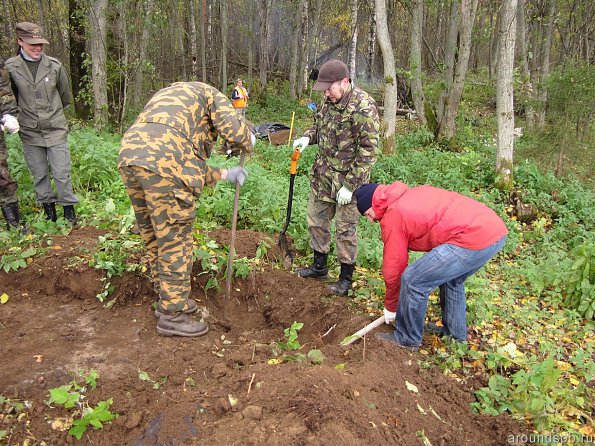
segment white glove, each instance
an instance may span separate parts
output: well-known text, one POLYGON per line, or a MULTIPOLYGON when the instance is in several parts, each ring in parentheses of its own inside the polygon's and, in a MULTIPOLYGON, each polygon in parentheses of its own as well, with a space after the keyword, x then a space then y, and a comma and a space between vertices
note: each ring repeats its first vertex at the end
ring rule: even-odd
POLYGON ((246 179, 248 175, 246 169, 243 167, 233 167, 227 170, 227 174, 225 180, 235 184, 242 186, 246 179))
POLYGON ((396 312, 391 312, 384 308, 384 312, 385 324, 393 325, 395 321, 396 317, 396 312))
POLYGON ((6 130, 7 131, 13 134, 18 132, 20 128, 20 126, 18 120, 13 116, 9 114, 5 114, 2 118, 2 123, 0 126, 2 131, 6 130))
POLYGON ((353 193, 348 189, 344 186, 338 191, 336 198, 336 200, 339 205, 343 205, 348 204, 351 202, 353 193))
POLYGON ((252 147, 254 147, 256 143, 256 137, 254 133, 251 133, 251 141, 252 147))
POLYGON ((294 151, 299 145, 300 149, 300 153, 302 153, 305 148, 309 145, 310 140, 309 138, 304 136, 293 141, 293 147, 294 151))

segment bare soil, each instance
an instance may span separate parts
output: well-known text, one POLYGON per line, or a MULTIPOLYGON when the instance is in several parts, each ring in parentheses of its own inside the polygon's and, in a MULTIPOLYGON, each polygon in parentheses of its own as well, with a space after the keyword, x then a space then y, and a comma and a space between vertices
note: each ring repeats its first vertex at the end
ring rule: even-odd
MULTIPOLYGON (((209 334, 200 338, 161 337, 155 332, 156 321, 151 304, 157 299, 146 276, 128 274, 114 280, 116 303, 108 309, 95 297, 103 288, 103 272, 89 267, 87 261, 103 231, 92 228, 78 228, 65 237, 55 237, 51 251, 18 272, 0 273, 0 293, 8 293, 10 300, 0 307, 0 393, 3 397, 30 401, 30 406, 18 420, 3 410, 0 429, 12 431, 5 444, 64 445, 69 444, 150 446, 155 445, 422 445, 425 436, 431 445, 505 445, 509 435, 525 432, 525 428, 506 416, 492 417, 475 414, 468 404, 474 400, 471 384, 457 381, 433 369, 421 369, 418 363, 421 356, 383 344, 370 335, 346 348, 338 343, 374 319, 358 313, 348 298, 329 295, 323 282, 302 278, 268 263, 245 280, 234 280, 231 299, 224 292, 204 291, 206 276, 194 265, 192 295, 203 308, 200 314, 210 326, 209 334), (120 416, 97 431, 90 428, 79 442, 51 421, 71 415, 72 410, 45 405, 49 389, 69 383, 77 370, 99 372, 98 388, 86 392, 90 404, 113 398, 111 409, 120 416), (305 324, 297 337, 302 346, 298 353, 307 354, 310 349, 320 349, 325 358, 321 366, 308 361, 274 363, 273 347, 295 320, 305 324), (139 371, 144 371, 155 381, 165 381, 155 390, 152 382, 139 379, 139 371)), ((249 231, 238 231, 237 255, 254 257, 259 241, 270 236, 249 231)), ((229 231, 217 231, 210 236, 227 245, 229 231)))

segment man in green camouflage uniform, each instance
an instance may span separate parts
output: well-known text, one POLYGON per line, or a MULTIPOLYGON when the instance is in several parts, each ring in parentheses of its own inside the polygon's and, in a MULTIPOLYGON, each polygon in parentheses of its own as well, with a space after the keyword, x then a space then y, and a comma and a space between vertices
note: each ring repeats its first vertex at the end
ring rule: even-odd
POLYGON ((124 135, 119 156, 119 169, 135 212, 136 218, 150 261, 152 278, 159 286, 159 301, 155 313, 159 318, 157 330, 160 335, 199 336, 208 332, 208 325, 187 316, 198 309, 196 302, 190 298, 193 240, 192 229, 195 216, 195 198, 199 197, 204 186, 214 186, 219 179, 242 185, 247 175, 243 167, 221 169, 208 166, 206 162, 218 135, 245 152, 252 151, 251 133, 225 96, 213 87, 199 82, 179 82, 158 91, 148 103, 133 125, 124 135))
POLYGON ((347 66, 342 61, 332 60, 322 65, 314 90, 324 91, 325 99, 316 114, 314 125, 293 143, 294 148, 301 147, 301 152, 310 144, 318 144, 319 150, 310 175, 311 189, 307 210, 307 220, 310 236, 310 246, 314 253, 314 262, 310 267, 296 271, 299 276, 321 278, 328 274, 327 261, 331 240, 331 220, 335 218, 337 256, 341 266, 339 280, 328 287, 334 294, 347 294, 352 287, 353 274, 357 253, 357 232, 358 210, 352 196, 354 190, 369 181, 371 168, 376 159, 376 154, 379 141, 379 120, 375 101, 365 92, 351 83, 347 66))
POLYGON ((16 115, 19 110, 17 105, 11 88, 9 74, 5 67, 3 59, 0 57, 0 162, 0 206, 8 229, 15 228, 20 228, 20 219, 17 195, 16 196, 17 184, 13 179, 10 174, 7 161, 8 155, 4 135, 5 130, 11 133, 17 133, 20 127, 16 115))

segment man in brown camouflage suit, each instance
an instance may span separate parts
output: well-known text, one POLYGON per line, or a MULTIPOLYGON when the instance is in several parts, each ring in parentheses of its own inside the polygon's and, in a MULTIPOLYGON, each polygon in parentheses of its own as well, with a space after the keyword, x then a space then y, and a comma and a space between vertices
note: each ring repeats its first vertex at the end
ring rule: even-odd
POLYGON ((204 186, 214 186, 219 179, 242 185, 247 175, 243 167, 221 169, 208 166, 205 160, 209 157, 214 143, 219 135, 231 144, 246 152, 252 151, 251 133, 225 96, 213 87, 199 82, 179 82, 165 88, 156 93, 123 138, 119 159, 119 169, 133 206, 139 228, 149 256, 152 278, 159 288, 159 300, 155 313, 159 318, 157 330, 160 335, 199 336, 208 332, 208 325, 187 316, 198 309, 196 302, 190 298, 193 242, 192 228, 195 216, 195 198, 199 197, 204 186))
POLYGON ((302 277, 322 278, 328 274, 327 261, 331 240, 331 221, 335 217, 337 257, 341 265, 339 280, 328 287, 332 293, 345 295, 351 290, 357 252, 357 232, 358 210, 352 196, 353 191, 361 185, 368 183, 372 166, 376 159, 376 153, 379 141, 379 120, 375 101, 365 92, 351 83, 347 66, 339 60, 330 60, 321 66, 314 90, 324 91, 325 99, 316 114, 314 125, 293 143, 294 148, 301 147, 301 152, 310 144, 318 144, 319 150, 310 175, 311 189, 307 210, 307 220, 310 236, 310 246, 314 253, 314 262, 310 267, 298 270, 297 274, 302 277))
POLYGON ((15 228, 20 228, 21 231, 28 232, 25 228, 20 227, 20 219, 17 195, 16 196, 17 184, 10 175, 7 161, 8 155, 4 135, 5 130, 11 133, 17 133, 20 127, 16 115, 19 110, 12 91, 10 81, 9 74, 5 67, 4 60, 0 57, 0 167, 0 206, 8 229, 15 228))

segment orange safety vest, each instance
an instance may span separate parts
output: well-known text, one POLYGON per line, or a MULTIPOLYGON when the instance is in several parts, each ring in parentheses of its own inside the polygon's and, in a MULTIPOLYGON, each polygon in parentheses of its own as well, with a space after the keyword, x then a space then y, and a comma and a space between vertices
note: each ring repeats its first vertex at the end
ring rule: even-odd
POLYGON ((237 90, 240 97, 239 99, 235 99, 233 102, 233 107, 236 108, 243 108, 247 107, 248 103, 248 93, 246 89, 245 88, 236 86, 233 90, 237 90))

